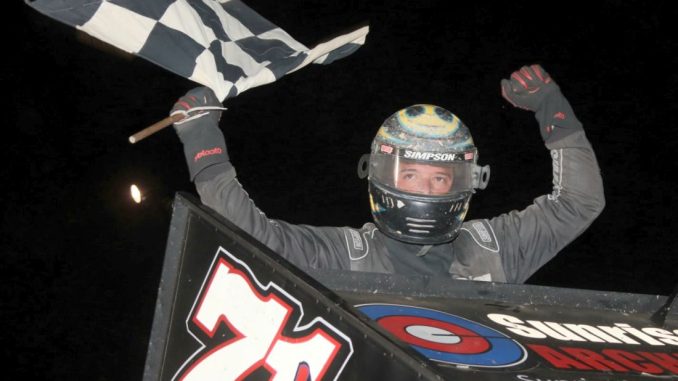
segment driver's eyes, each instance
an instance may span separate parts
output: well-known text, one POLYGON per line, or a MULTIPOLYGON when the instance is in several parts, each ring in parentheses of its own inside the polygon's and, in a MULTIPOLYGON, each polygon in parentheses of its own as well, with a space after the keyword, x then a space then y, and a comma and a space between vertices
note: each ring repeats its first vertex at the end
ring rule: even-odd
POLYGON ((440 176, 438 177, 434 177, 434 181, 438 183, 443 183, 448 181, 448 178, 446 177, 440 176))

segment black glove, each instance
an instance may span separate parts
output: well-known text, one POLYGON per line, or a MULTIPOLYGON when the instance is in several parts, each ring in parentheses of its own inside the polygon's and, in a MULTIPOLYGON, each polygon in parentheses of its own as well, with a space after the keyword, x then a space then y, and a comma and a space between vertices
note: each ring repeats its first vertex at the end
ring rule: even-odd
POLYGON ((510 80, 506 79, 501 80, 502 96, 514 106, 520 108, 532 111, 537 111, 543 103, 546 97, 550 94, 559 90, 558 86, 544 70, 540 66, 535 64, 529 67, 524 66, 519 70, 512 73, 510 80))
POLYGON ((185 95, 178 99, 169 115, 182 114, 186 117, 178 122, 174 123, 174 128, 184 147, 184 152, 189 170, 190 178, 192 182, 198 174, 206 168, 229 160, 223 135, 218 126, 221 114, 224 109, 212 90, 206 87, 199 87, 191 90, 185 95))
POLYGON ((539 123, 541 135, 545 142, 551 143, 561 139, 582 128, 581 124, 575 116, 569 103, 562 94, 559 87, 550 76, 540 65, 536 65, 524 66, 519 70, 512 73, 510 79, 501 80, 502 96, 515 107, 533 111, 539 123))

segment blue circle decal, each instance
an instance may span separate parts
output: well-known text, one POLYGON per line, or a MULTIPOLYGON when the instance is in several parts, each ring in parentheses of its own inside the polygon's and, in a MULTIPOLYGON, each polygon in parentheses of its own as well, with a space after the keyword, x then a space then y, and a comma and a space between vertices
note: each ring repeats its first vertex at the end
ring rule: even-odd
POLYGON ((509 367, 523 362, 526 357, 526 351, 521 345, 503 333, 461 317, 439 311, 417 307, 398 305, 371 304, 356 306, 359 310, 377 322, 385 329, 403 341, 407 343, 423 355, 432 360, 444 363, 482 367, 509 367))

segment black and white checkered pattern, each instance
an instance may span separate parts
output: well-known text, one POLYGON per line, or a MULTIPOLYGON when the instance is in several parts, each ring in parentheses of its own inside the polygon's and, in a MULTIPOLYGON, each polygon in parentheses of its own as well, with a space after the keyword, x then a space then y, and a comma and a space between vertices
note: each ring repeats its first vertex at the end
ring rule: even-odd
POLYGON ((77 28, 99 39, 125 51, 142 57, 170 71, 211 88, 220 100, 235 96, 247 89, 269 83, 312 62, 326 64, 350 54, 363 45, 369 28, 364 27, 351 33, 340 36, 310 49, 294 39, 283 30, 262 17, 239 0, 25 0, 29 5, 43 14, 77 28))

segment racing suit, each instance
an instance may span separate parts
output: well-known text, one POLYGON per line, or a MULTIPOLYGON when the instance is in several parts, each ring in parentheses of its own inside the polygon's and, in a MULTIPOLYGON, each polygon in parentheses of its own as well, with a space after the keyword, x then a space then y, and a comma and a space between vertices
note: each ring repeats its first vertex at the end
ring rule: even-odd
MULTIPOLYGON (((550 150, 553 167, 553 193, 537 197, 531 205, 520 211, 512 211, 492 218, 466 221, 456 239, 448 243, 425 246, 405 243, 391 238, 380 232, 373 223, 367 223, 360 228, 342 227, 319 227, 293 224, 268 218, 254 204, 237 180, 235 169, 228 160, 224 145, 222 159, 200 170, 193 177, 202 202, 234 223, 271 249, 299 267, 347 270, 410 275, 446 275, 461 279, 516 283, 522 283, 586 229, 601 212, 604 206, 603 185, 595 155, 580 123, 575 117, 567 100, 562 95, 549 101, 535 113, 546 147, 550 150)), ((207 147, 198 145, 192 148, 190 139, 185 139, 184 148, 188 158, 207 147)), ((215 125, 212 130, 223 141, 222 133, 215 125)))

